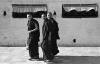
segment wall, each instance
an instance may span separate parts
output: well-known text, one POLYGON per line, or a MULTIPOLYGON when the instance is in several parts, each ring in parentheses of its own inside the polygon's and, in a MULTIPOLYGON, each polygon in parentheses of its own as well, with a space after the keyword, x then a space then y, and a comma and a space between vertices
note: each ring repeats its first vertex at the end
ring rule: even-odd
MULTIPOLYGON (((87 4, 98 3, 99 7, 100 5, 100 1, 98 0, 0 0, 0 46, 25 46, 25 42, 26 44, 28 34, 27 33, 27 19, 25 18, 20 19, 18 18, 12 18, 12 5, 10 4, 47 4, 48 6, 48 10, 52 12, 55 10, 57 14, 56 19, 59 24, 59 28, 60 30, 59 32, 60 36, 60 40, 58 40, 58 45, 61 46, 100 46, 100 29, 99 31, 100 25, 100 17, 96 18, 63 18, 61 17, 62 11, 62 4, 87 4), (7 16, 3 16, 2 14, 5 9, 7 12, 7 16), (76 43, 73 42, 73 39, 76 39, 76 43)), ((40 31, 41 29, 42 23, 43 23, 42 19, 37 19, 39 21, 40 27, 40 31)), ((42 42, 42 33, 41 35, 39 44, 40 43, 42 42)), ((100 16, 100 13, 99 14, 100 16)))

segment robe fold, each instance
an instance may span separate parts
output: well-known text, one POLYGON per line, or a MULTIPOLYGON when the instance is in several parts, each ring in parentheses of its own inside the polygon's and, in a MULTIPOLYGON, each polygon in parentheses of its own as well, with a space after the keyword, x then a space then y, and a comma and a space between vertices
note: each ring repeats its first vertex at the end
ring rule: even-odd
POLYGON ((56 41, 58 39, 60 39, 58 33, 59 30, 58 25, 55 20, 54 22, 54 19, 48 20, 49 19, 45 19, 42 29, 43 39, 43 43, 42 41, 41 46, 43 51, 43 55, 44 59, 52 60, 54 58, 54 54, 55 55, 59 52, 58 47, 56 41), (54 23, 51 22, 52 20, 53 22, 54 23))

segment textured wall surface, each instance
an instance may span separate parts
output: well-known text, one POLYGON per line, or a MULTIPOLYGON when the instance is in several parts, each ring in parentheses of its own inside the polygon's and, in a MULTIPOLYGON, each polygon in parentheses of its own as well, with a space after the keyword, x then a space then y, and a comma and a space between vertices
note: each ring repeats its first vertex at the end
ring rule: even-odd
MULTIPOLYGON (((25 42, 27 41, 27 35, 28 37, 27 30, 27 19, 25 18, 20 18, 22 19, 16 18, 12 18, 12 4, 47 4, 48 8, 49 11, 53 12, 55 10, 57 14, 56 19, 59 24, 59 26, 60 32, 59 30, 60 38, 62 39, 58 40, 58 45, 61 46, 59 45, 66 46, 100 46, 100 17, 94 18, 63 18, 61 17, 62 11, 62 4, 90 4, 97 3, 100 7, 100 1, 98 0, 0 0, 0 46, 25 46, 25 42), (3 16, 3 11, 7 11, 7 16, 3 16), (73 39, 76 39, 76 43, 73 42, 73 39)), ((42 19, 38 19, 40 18, 36 19, 39 21, 40 26, 40 30, 41 30, 42 24, 43 23, 42 19)), ((40 37, 40 41, 39 43, 43 42, 42 41, 42 33, 40 37)), ((98 10, 99 11, 100 11, 99 7, 98 10)), ((99 16, 100 14, 100 13, 98 14, 99 16)))

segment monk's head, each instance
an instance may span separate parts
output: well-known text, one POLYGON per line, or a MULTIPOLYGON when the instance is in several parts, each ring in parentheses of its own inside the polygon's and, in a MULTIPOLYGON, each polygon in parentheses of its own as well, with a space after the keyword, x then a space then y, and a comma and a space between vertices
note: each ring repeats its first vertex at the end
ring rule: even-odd
POLYGON ((42 19, 46 19, 46 15, 44 14, 42 14, 41 17, 42 19))
POLYGON ((29 20, 33 19, 32 18, 32 14, 27 14, 28 21, 29 20))
POLYGON ((47 19, 51 19, 52 18, 52 14, 53 13, 49 12, 47 14, 47 19))

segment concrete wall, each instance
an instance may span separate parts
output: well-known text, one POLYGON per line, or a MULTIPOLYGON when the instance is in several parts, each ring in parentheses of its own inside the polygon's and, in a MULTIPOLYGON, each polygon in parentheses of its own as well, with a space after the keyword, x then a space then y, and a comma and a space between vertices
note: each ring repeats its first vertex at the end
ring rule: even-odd
MULTIPOLYGON (((27 41, 27 35, 28 37, 27 30, 27 19, 25 18, 20 18, 22 19, 16 18, 17 19, 13 18, 12 17, 12 4, 47 4, 48 8, 49 11, 53 12, 55 10, 57 14, 56 19, 59 24, 59 26, 60 32, 59 30, 60 38, 62 38, 58 41, 58 45, 61 46, 100 46, 100 17, 97 18, 63 18, 61 17, 62 11, 62 4, 89 4, 96 3, 100 6, 100 1, 98 0, 0 0, 0 46, 25 46, 25 42, 27 41), (7 11, 7 16, 3 16, 3 11, 7 11), (76 39, 76 43, 73 42, 73 39, 76 39)), ((37 18, 37 20, 39 21, 40 27, 40 31, 41 29, 42 23, 43 23, 42 19, 37 18)), ((41 43, 42 35, 41 33, 40 42, 38 43, 41 43)), ((100 11, 100 9, 99 7, 99 11, 100 11)), ((100 14, 99 12, 99 16, 100 16, 100 14)))

